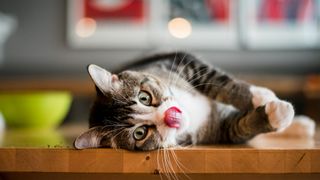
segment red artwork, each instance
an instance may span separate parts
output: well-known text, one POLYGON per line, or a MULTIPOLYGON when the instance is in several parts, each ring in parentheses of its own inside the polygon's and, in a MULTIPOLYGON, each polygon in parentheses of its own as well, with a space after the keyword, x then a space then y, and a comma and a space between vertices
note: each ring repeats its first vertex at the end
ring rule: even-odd
POLYGON ((229 21, 230 11, 230 1, 228 0, 206 0, 206 5, 208 9, 210 17, 215 21, 223 22, 227 22, 229 21))
POLYGON ((260 18, 261 21, 274 22, 280 23, 287 22, 298 22, 302 23, 311 21, 314 16, 315 12, 315 1, 313 0, 262 0, 260 6, 260 10, 259 14, 260 18))
POLYGON ((84 15, 85 17, 89 17, 98 20, 119 20, 124 21, 122 20, 129 21, 143 21, 145 17, 145 8, 146 8, 143 0, 116 0, 118 1, 112 0, 84 0, 84 15))

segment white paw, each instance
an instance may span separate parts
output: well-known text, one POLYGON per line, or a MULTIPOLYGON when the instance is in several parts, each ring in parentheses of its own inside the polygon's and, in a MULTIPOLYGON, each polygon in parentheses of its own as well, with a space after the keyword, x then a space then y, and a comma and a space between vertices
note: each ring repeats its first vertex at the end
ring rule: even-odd
POLYGON ((276 101, 272 101, 266 104, 265 111, 268 116, 268 118, 270 125, 274 128, 278 130, 282 130, 289 126, 292 122, 294 115, 294 110, 293 106, 289 103, 285 101, 279 100, 274 100, 276 101))
POLYGON ((270 90, 266 88, 254 86, 251 86, 250 89, 250 91, 252 94, 253 95, 252 102, 254 106, 254 108, 256 108, 260 106, 266 105, 268 103, 272 101, 278 100, 278 99, 274 93, 270 90))

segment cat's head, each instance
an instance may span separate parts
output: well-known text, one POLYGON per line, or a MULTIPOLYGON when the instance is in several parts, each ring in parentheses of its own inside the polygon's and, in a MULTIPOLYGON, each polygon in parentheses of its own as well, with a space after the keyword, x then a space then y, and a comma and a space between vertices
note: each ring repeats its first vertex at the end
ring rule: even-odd
POLYGON ((159 78, 147 73, 132 71, 124 71, 118 74, 112 74, 106 70, 96 65, 88 65, 88 71, 92 79, 96 86, 97 92, 97 97, 91 111, 90 118, 90 129, 79 136, 76 140, 74 145, 78 149, 102 147, 124 148, 130 150, 149 150, 176 145, 176 137, 184 132, 188 125, 188 116, 173 95, 171 90, 166 82, 164 82, 159 78))

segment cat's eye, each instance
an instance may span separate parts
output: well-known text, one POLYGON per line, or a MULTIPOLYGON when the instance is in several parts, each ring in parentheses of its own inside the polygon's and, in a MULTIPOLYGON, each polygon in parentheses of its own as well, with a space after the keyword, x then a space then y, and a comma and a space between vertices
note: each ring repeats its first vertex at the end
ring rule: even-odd
POLYGON ((152 101, 152 98, 150 94, 144 91, 140 91, 138 97, 140 102, 145 105, 148 106, 150 106, 152 101))
POLYGON ((147 134, 147 127, 145 126, 141 126, 137 128, 134 130, 133 136, 135 140, 141 140, 145 138, 147 134))

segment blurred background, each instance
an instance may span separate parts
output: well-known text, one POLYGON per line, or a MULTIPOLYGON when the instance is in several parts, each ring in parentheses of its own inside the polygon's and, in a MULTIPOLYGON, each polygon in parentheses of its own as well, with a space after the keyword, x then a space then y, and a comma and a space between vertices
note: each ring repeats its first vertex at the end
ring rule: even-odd
POLYGON ((158 0, 35 0, 21 1, 17 0, 0 0, 0 92, 17 91, 21 92, 52 90, 62 90, 71 92, 73 99, 70 110, 63 123, 76 122, 87 122, 89 108, 94 96, 94 89, 86 71, 86 66, 92 63, 102 66, 111 71, 127 63, 148 55, 155 53, 181 50, 193 53, 200 58, 250 82, 269 87, 278 93, 281 97, 292 101, 298 113, 306 114, 318 120, 320 116, 320 20, 320 0, 314 0, 158 0))

